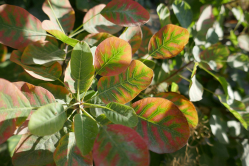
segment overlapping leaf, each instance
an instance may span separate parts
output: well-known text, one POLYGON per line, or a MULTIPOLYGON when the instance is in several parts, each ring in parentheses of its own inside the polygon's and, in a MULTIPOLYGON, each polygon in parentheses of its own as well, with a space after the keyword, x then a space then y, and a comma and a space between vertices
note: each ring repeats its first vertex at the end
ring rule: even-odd
POLYGON ((106 39, 101 43, 98 46, 95 53, 94 63, 95 69, 97 74, 104 76, 111 76, 116 75, 123 72, 130 65, 132 58, 132 51, 131 47, 129 43, 123 40, 116 37, 111 37, 106 39))
POLYGON ((148 166, 149 164, 149 152, 146 144, 141 136, 136 132, 132 129, 125 126, 119 125, 108 125, 108 126, 101 128, 100 132, 94 144, 93 154, 94 162, 97 165, 108 166, 118 166, 129 165, 148 166))
POLYGON ((29 13, 24 9, 20 7, 11 5, 10 5, 5 4, 0 6, 0 43, 11 47, 17 49, 21 49, 25 48, 28 44, 32 43, 38 40, 45 40, 46 36, 46 32, 42 29, 41 22, 35 17, 29 13))
POLYGON ((139 49, 142 42, 142 32, 140 27, 138 26, 134 27, 130 27, 125 30, 119 38, 120 38, 126 41, 131 45, 132 49, 132 54, 133 54, 139 49))
POLYGON ((184 48, 184 47, 188 42, 189 37, 189 33, 187 29, 175 25, 169 24, 159 30, 150 40, 148 48, 149 52, 149 53, 153 58, 160 59, 164 59, 171 58, 179 54, 184 48))
MULTIPOLYGON (((73 29, 75 20, 75 13, 73 9, 70 4, 69 0, 50 0, 51 4, 53 8, 53 12, 51 9, 48 3, 48 0, 46 0, 43 4, 42 9, 48 16, 53 23, 57 24, 56 18, 57 18, 61 25, 65 33, 67 33, 71 31, 73 29)), ((60 26, 58 25, 57 25, 58 27, 60 26)))
POLYGON ((21 60, 22 63, 28 65, 33 65, 37 64, 40 65, 49 66, 55 62, 57 61, 64 60, 66 56, 65 52, 64 51, 60 49, 55 45, 50 42, 46 41, 38 41, 28 45, 25 49, 22 55, 21 60))
POLYGON ((69 166, 76 165, 81 166, 79 165, 87 166, 91 166, 93 165, 92 154, 90 153, 89 155, 83 156, 80 151, 78 147, 76 145, 75 136, 73 132, 70 132, 61 138, 58 145, 55 150, 54 153, 53 157, 57 165, 69 166))
POLYGON ((137 60, 133 60, 127 70, 120 74, 115 76, 107 77, 103 77, 99 80, 98 84, 98 88, 99 96, 102 100, 105 103, 116 102, 122 104, 124 104, 130 101, 134 98, 143 90, 149 86, 152 80, 153 75, 153 71, 141 62, 137 60))
POLYGON ((7 52, 7 47, 4 45, 0 44, 0 63, 5 61, 7 52))
POLYGON ((102 32, 101 33, 91 34, 87 35, 84 39, 84 41, 90 45, 91 46, 97 46, 103 41, 108 38, 114 36, 108 33, 102 32))
POLYGON ((65 72, 64 82, 65 84, 69 89, 72 93, 76 93, 77 89, 76 90, 77 86, 76 88, 75 83, 76 85, 75 80, 72 79, 71 72, 71 61, 69 61, 66 69, 65 72))
POLYGON ((6 80, 0 78, 0 144, 1 144, 6 141, 9 137, 11 137, 16 129, 16 127, 21 125, 25 120, 28 116, 32 108, 29 101, 15 85, 6 80))
POLYGON ((56 80, 60 77, 62 72, 62 68, 60 64, 57 62, 53 64, 53 65, 49 67, 39 66, 31 66, 25 65, 21 63, 21 58, 22 52, 16 50, 12 52, 10 59, 13 63, 14 62, 24 68, 24 70, 32 76, 38 79, 40 79, 46 81, 52 81, 56 80))
POLYGON ((170 101, 162 98, 145 98, 138 101, 132 104, 132 106, 136 112, 139 118, 138 124, 135 130, 141 135, 148 145, 150 150, 159 153, 171 153, 176 151, 183 147, 187 142, 190 135, 190 131, 188 123, 183 113, 179 110, 177 106, 170 101))
POLYGON ((142 42, 140 48, 138 50, 138 56, 141 57, 146 56, 148 53, 148 45, 150 40, 153 35, 153 34, 149 28, 145 26, 141 26, 142 34, 142 42))
POLYGON ((158 14, 161 26, 162 27, 163 27, 168 24, 171 24, 170 15, 170 11, 167 6, 162 3, 158 5, 157 10, 157 14, 158 14))
POLYGON ((149 21, 150 17, 149 12, 145 9, 138 3, 136 1, 130 0, 121 0, 117 1, 113 1, 109 2, 106 6, 101 12, 102 15, 108 20, 115 24, 122 26, 139 26, 144 24, 149 21))
POLYGON ((100 13, 104 7, 105 8, 106 5, 104 4, 99 4, 88 11, 85 16, 83 20, 84 28, 84 29, 90 33, 94 33, 105 32, 112 34, 114 34, 121 30, 123 28, 119 26, 118 26, 107 20, 101 15, 100 14, 100 13))
POLYGON ((232 55, 228 57, 227 62, 230 67, 242 70, 246 72, 248 72, 249 64, 249 57, 247 55, 243 54, 239 54, 235 55, 232 55))
POLYGON ((195 128, 197 126, 198 122, 198 116, 197 111, 194 105, 185 97, 184 96, 174 92, 168 92, 166 93, 160 93, 155 96, 160 97, 161 97, 169 100, 174 103, 185 116, 188 122, 190 128, 195 128))

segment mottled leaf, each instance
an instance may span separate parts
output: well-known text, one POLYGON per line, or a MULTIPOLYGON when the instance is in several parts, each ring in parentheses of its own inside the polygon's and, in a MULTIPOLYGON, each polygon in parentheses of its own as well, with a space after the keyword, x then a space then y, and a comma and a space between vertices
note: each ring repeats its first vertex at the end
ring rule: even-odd
POLYGON ((112 34, 114 34, 121 30, 123 28, 119 26, 114 24, 103 17, 100 13, 102 10, 107 5, 103 4, 99 4, 88 11, 84 17, 83 22, 84 26, 83 24, 85 30, 90 33, 94 33, 105 32, 112 34))
POLYGON ((107 77, 101 77, 98 83, 98 88, 99 96, 102 100, 104 103, 115 102, 122 104, 124 104, 130 101, 134 98, 143 90, 149 86, 152 80, 153 75, 153 71, 141 62, 137 60, 133 60, 127 70, 120 74, 115 76, 107 77))
POLYGON ((155 34, 153 36, 150 40, 148 48, 149 52, 149 53, 153 58, 160 59, 166 59, 171 58, 177 55, 183 50, 185 46, 188 42, 189 37, 189 33, 187 29, 175 25, 169 24, 162 28, 155 34))
POLYGON ((128 42, 131 46, 132 50, 132 54, 134 54, 140 47, 142 40, 142 32, 140 27, 138 26, 134 27, 129 27, 124 31, 126 32, 123 32, 119 38, 120 38, 128 42))
POLYGON ((98 126, 95 120, 87 114, 85 113, 81 114, 76 114, 74 118, 74 129, 76 141, 76 144, 79 149, 83 155, 87 155, 88 154, 92 151, 94 143, 95 140, 98 134, 98 126))
POLYGON ((11 55, 10 60, 15 63, 19 65, 28 73, 32 76, 38 79, 40 79, 46 81, 52 81, 56 80, 60 77, 62 72, 62 68, 60 64, 57 62, 53 64, 54 65, 48 67, 42 66, 31 66, 25 65, 21 63, 21 58, 22 52, 15 50, 14 50, 11 55))
POLYGON ((149 21, 150 17, 149 12, 141 6, 138 2, 131 0, 123 0, 115 1, 116 0, 109 2, 106 6, 101 12, 102 15, 108 20, 115 24, 122 26, 139 26, 144 24, 149 21))
POLYGON ((132 129, 128 127, 120 125, 109 125, 101 129, 98 136, 94 144, 93 153, 94 162, 96 165, 109 166, 121 166, 128 165, 132 166, 134 165, 141 166, 149 166, 149 152, 146 144, 142 137, 136 132, 132 129))
POLYGON ((190 135, 190 131, 188 123, 184 115, 175 104, 168 100, 161 98, 146 98, 135 102, 132 106, 138 115, 139 121, 137 127, 135 128, 137 132, 141 135, 148 145, 150 150, 157 153, 171 153, 176 151, 183 147, 187 142, 190 135))
POLYGON ((0 44, 0 63, 5 61, 6 60, 7 48, 5 45, 0 44))
POLYGON ((17 49, 21 49, 25 48, 28 44, 32 43, 38 40, 45 40, 46 36, 46 32, 42 29, 41 22, 35 17, 29 13, 24 9, 20 7, 11 5, 10 5, 5 4, 0 6, 0 43, 11 47, 17 49))
POLYGON ((0 144, 1 144, 14 134, 14 132, 18 126, 19 126, 25 121, 29 114, 32 108, 28 100, 16 86, 8 81, 1 78, 0 79, 0 144))
POLYGON ((163 27, 168 24, 171 24, 170 15, 170 11, 167 6, 162 3, 160 3, 157 8, 157 14, 158 14, 161 26, 162 27, 163 27))
POLYGON ((103 41, 108 38, 114 36, 108 33, 102 32, 101 33, 91 34, 87 35, 84 39, 84 41, 90 45, 91 46, 97 46, 103 41))
POLYGON ((50 0, 50 2, 53 8, 53 12, 51 9, 48 3, 48 0, 44 0, 46 1, 43 3, 42 9, 48 16, 53 23, 57 24, 58 27, 60 26, 58 24, 56 20, 57 17, 65 33, 67 33, 71 31, 73 29, 75 20, 75 13, 73 9, 70 4, 69 0, 50 0), (56 17, 55 19, 55 15, 56 17))
POLYGON ((76 145, 75 135, 72 131, 61 138, 55 151, 54 152, 53 157, 56 163, 56 165, 61 166, 59 165, 67 166, 71 166, 75 165, 82 166, 92 166, 93 164, 92 154, 90 153, 89 155, 83 156, 80 151, 78 147, 76 145))
POLYGON ((141 26, 142 34, 142 40, 140 48, 138 50, 138 56, 141 57, 146 56, 148 53, 148 45, 150 40, 153 35, 153 34, 149 28, 145 26, 141 26))
POLYGON ((184 96, 174 92, 169 92, 165 93, 160 93, 155 96, 160 97, 167 99, 174 103, 185 116, 188 122, 190 128, 195 128, 197 126, 198 122, 198 116, 197 111, 195 107, 192 102, 191 102, 185 97, 184 96))
POLYGON ((130 65, 132 58, 132 50, 130 44, 124 40, 116 37, 111 37, 106 39, 98 45, 98 46, 95 53, 94 63, 95 69, 97 74, 104 76, 111 76, 119 74, 126 70, 129 65, 130 65))

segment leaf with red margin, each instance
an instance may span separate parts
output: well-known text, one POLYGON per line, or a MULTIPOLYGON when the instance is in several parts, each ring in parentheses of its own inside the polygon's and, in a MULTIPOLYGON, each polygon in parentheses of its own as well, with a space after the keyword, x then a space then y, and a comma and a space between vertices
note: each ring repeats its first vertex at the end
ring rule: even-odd
POLYGON ((99 14, 106 5, 104 4, 100 4, 92 8, 88 11, 84 17, 83 22, 84 26, 83 24, 85 30, 90 33, 94 33, 105 32, 112 34, 114 34, 121 30, 123 28, 119 26, 118 26, 107 20, 101 15, 99 14))
POLYGON ((66 33, 70 32, 73 29, 75 20, 75 13, 69 1, 70 0, 50 0, 50 2, 53 8, 53 12, 51 9, 47 1, 48 0, 44 0, 46 1, 43 4, 42 9, 48 16, 53 23, 57 24, 57 25, 59 28, 59 24, 58 26, 56 19, 57 18, 59 21, 62 27, 65 32, 66 33), (57 17, 55 19, 54 13, 56 16, 57 17))
POLYGON ((149 28, 145 26, 141 26, 142 34, 142 42, 140 48, 138 50, 138 56, 141 57, 146 56, 148 53, 148 45, 150 40, 153 35, 153 34, 149 28))
POLYGON ((152 80, 153 76, 153 71, 140 61, 136 60, 133 60, 127 70, 120 74, 115 76, 107 77, 101 77, 97 85, 99 94, 99 96, 105 104, 107 104, 111 102, 116 102, 122 104, 124 104, 130 101, 136 97, 141 91, 147 88, 150 84, 152 80))
POLYGON ((62 73, 62 69, 61 65, 57 62, 53 64, 53 65, 49 67, 39 66, 31 66, 25 65, 21 63, 21 56, 22 52, 15 50, 14 50, 11 55, 10 60, 15 63, 19 65, 28 73, 32 76, 38 79, 40 79, 46 81, 54 81, 58 79, 61 75, 62 73))
POLYGON ((166 59, 174 57, 180 53, 188 42, 189 38, 189 33, 187 29, 171 24, 168 24, 162 28, 155 34, 154 34, 150 40, 148 48, 149 53, 153 58, 158 59, 166 59))
POLYGON ((157 97, 161 97, 166 99, 169 100, 174 103, 185 116, 188 122, 190 128, 195 128, 197 126, 198 122, 198 116, 197 111, 195 107, 192 102, 191 102, 185 97, 184 96, 174 92, 169 92, 165 93, 160 93, 155 96, 157 97))
POLYGON ((126 41, 131 45, 132 49, 132 54, 134 54, 140 47, 142 40, 142 32, 140 27, 138 26, 136 27, 130 27, 125 30, 119 38, 120 38, 126 41))
POLYGON ((59 46, 59 44, 55 37, 47 36, 46 39, 46 41, 48 41, 57 46, 58 48, 59 46))
POLYGON ((136 112, 138 116, 139 120, 137 127, 135 127, 136 131, 141 135, 148 145, 150 150, 157 153, 171 153, 176 151, 183 147, 187 142, 190 135, 190 129, 187 121, 183 113, 179 110, 177 106, 170 101, 162 98, 153 98, 149 97, 151 98, 146 98, 135 102, 132 106, 136 112))
POLYGON ((89 154, 84 156, 81 153, 79 149, 76 145, 76 143, 75 136, 73 132, 71 132, 67 134, 60 139, 59 144, 54 152, 53 157, 55 161, 58 166, 73 166, 71 165, 80 166, 92 166, 93 164, 92 153, 89 154))
POLYGON ((0 6, 0 43, 11 47, 17 49, 21 49, 25 48, 28 44, 32 43, 38 40, 45 40, 46 36, 46 32, 42 29, 41 23, 39 20, 24 9, 20 7, 11 5, 10 5, 5 4, 0 6))
POLYGON ((67 44, 73 47, 79 42, 78 40, 71 38, 66 35, 62 32, 61 31, 57 26, 57 25, 53 23, 54 22, 48 20, 44 20, 42 23, 42 28, 46 30, 46 31, 54 36, 58 39, 67 44))
POLYGON ((62 50, 52 43, 48 41, 38 41, 28 45, 25 49, 22 55, 21 60, 22 63, 28 65, 34 65, 38 64, 39 65, 50 66, 56 62, 57 61, 62 61, 65 59, 66 55, 65 51, 62 50))
POLYGON ((7 48, 5 45, 0 44, 0 63, 5 61, 6 60, 7 48))
POLYGON ((67 68, 66 66, 64 81, 65 84, 69 89, 72 93, 76 93, 76 87, 74 86, 75 84, 75 80, 72 79, 71 72, 71 59, 68 63, 67 68))
POLYGON ((29 114, 32 108, 28 100, 16 86, 8 81, 0 78, 0 144, 1 144, 6 141, 9 137, 11 137, 16 129, 17 126, 19 126, 25 121, 29 114))
POLYGON ((124 40, 116 37, 111 37, 106 39, 98 45, 98 46, 95 53, 94 62, 95 69, 97 74, 104 76, 111 76, 116 75, 123 72, 130 65, 132 58, 132 50, 130 44, 124 40))
POLYGON ((133 26, 139 26, 144 24, 149 21, 150 17, 150 15, 148 11, 144 8, 137 2, 132 0, 117 0, 119 1, 114 0, 110 2, 106 5, 106 6, 101 12, 102 15, 108 20, 115 24, 122 26, 128 26, 126 27, 133 26))
POLYGON ((94 143, 93 154, 94 162, 96 165, 109 166, 121 166, 126 165, 149 166, 149 153, 148 148, 145 142, 141 136, 136 132, 132 129, 128 127, 120 125, 109 125, 101 128, 98 136, 94 143))
POLYGON ((98 46, 101 42, 110 37, 112 37, 114 36, 108 33, 102 32, 101 33, 91 34, 87 35, 84 39, 85 42, 92 46, 98 46))

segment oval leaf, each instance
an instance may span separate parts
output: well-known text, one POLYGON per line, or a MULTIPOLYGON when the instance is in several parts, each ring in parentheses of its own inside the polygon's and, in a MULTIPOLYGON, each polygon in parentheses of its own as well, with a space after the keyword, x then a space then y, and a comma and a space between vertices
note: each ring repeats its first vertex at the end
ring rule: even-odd
POLYGON ((124 104, 130 101, 136 97, 140 92, 149 86, 152 80, 153 75, 153 71, 141 62, 137 60, 133 60, 130 65, 126 71, 118 75, 109 77, 104 77, 100 78, 100 79, 97 86, 98 88, 99 96, 102 100, 105 103, 116 102, 122 104, 124 104))
POLYGON ((174 103, 185 116, 188 122, 190 128, 195 128, 197 126, 198 122, 198 116, 197 111, 195 107, 192 102, 191 102, 185 97, 184 96, 174 92, 168 92, 166 93, 160 93, 155 96, 160 97, 161 97, 169 100, 174 103))
POLYGON ((87 35, 84 39, 84 41, 90 45, 91 46, 98 46, 101 42, 110 37, 112 37, 114 36, 108 33, 102 32, 101 33, 91 34, 87 35))
POLYGON ((109 2, 106 6, 101 12, 102 15, 108 20, 115 24, 122 26, 139 26, 144 24, 149 21, 150 17, 149 12, 141 6, 138 2, 131 0, 123 0, 115 1, 116 0, 109 2))
POLYGON ((30 132, 35 135, 41 136, 50 135, 60 130, 63 126, 67 118, 66 114, 62 105, 58 103, 52 103, 41 107, 33 113, 30 119, 28 126, 30 132))
POLYGON ((98 74, 104 76, 111 76, 116 75, 123 72, 130 65, 132 58, 132 51, 131 47, 129 43, 123 40, 116 37, 111 37, 109 38, 108 38, 98 45, 98 46, 95 53, 94 63, 97 75, 98 74))
POLYGON ((167 6, 162 3, 160 3, 157 8, 157 14, 158 14, 161 26, 162 27, 163 27, 168 24, 171 24, 170 15, 170 11, 167 6))
POLYGON ((145 26, 141 26, 142 34, 142 42, 140 47, 138 51, 138 56, 141 57, 148 55, 148 45, 150 40, 153 35, 153 34, 149 28, 145 26))
POLYGON ((74 120, 74 129, 76 141, 77 146, 83 155, 87 155, 88 154, 92 151, 94 143, 95 140, 98 134, 98 126, 95 120, 91 117, 85 113, 81 114, 83 115, 77 114, 75 115, 74 120))
POLYGON ((153 58, 160 59, 166 59, 174 57, 180 53, 188 42, 189 38, 189 33, 187 29, 174 25, 170 24, 168 25, 167 25, 162 28, 155 34, 153 36, 150 40, 148 48, 149 53, 153 58))
POLYGON ((86 166, 92 166, 93 164, 92 154, 85 156, 82 155, 79 149, 76 145, 75 136, 73 132, 71 132, 67 134, 60 139, 59 144, 54 152, 53 157, 56 164, 57 165, 69 166, 76 165, 81 166, 79 165, 86 166))
POLYGON ((38 40, 45 40, 46 36, 46 32, 42 29, 41 22, 35 17, 29 13, 24 9, 20 7, 11 5, 10 5, 5 4, 0 6, 0 43, 11 47, 17 49, 21 49, 25 48, 28 44, 32 43, 38 40))
POLYGON ((149 164, 149 152, 146 144, 141 136, 136 132, 132 129, 125 126, 119 125, 109 125, 101 129, 100 132, 94 144, 93 153, 94 162, 96 165, 109 166, 118 166, 127 165, 134 166, 132 165, 143 166, 148 166, 149 164))
POLYGON ((162 98, 146 98, 136 102, 132 105, 138 116, 139 120, 138 124, 135 130, 141 135, 148 145, 150 150, 157 153, 171 153, 176 151, 183 147, 187 142, 190 135, 190 131, 188 123, 183 113, 179 110, 177 106, 170 101, 162 98))
POLYGON ((104 4, 99 4, 88 11, 85 16, 83 20, 84 28, 87 32, 92 33, 106 32, 111 34, 115 34, 116 33, 122 29, 123 28, 119 26, 114 24, 106 19, 101 15, 99 14, 106 5, 104 4))

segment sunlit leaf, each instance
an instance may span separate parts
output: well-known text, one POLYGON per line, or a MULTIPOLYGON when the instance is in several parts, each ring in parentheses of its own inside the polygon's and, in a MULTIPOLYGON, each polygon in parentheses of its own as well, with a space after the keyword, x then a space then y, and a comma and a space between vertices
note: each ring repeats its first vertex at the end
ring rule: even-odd
POLYGON ((79 149, 83 155, 87 155, 88 154, 92 151, 94 143, 95 140, 98 134, 98 126, 95 120, 91 117, 85 113, 81 114, 76 114, 74 118, 74 129, 76 141, 76 144, 79 149))
POLYGON ((153 35, 153 34, 149 28, 145 26, 141 26, 142 34, 142 40, 140 48, 138 50, 138 56, 141 57, 148 55, 148 45, 150 40, 153 35))
POLYGON ((215 31, 215 29, 213 28, 209 28, 207 32, 206 37, 207 43, 211 45, 211 44, 215 44, 219 41, 219 37, 215 31))
POLYGON ((115 24, 122 26, 137 26, 142 25, 149 21, 150 17, 149 12, 145 9, 138 3, 136 1, 130 0, 123 0, 115 1, 116 0, 109 2, 106 6, 101 12, 102 15, 108 20, 115 24))
POLYGON ((91 34, 87 35, 84 39, 84 41, 90 45, 91 46, 97 46, 103 41, 108 38, 114 36, 108 33, 102 32, 101 33, 91 34))
POLYGON ((96 140, 94 144, 93 153, 94 162, 96 165, 109 166, 135 165, 142 166, 149 166, 149 152, 146 144, 142 137, 136 132, 132 129, 128 127, 120 125, 109 125, 105 127, 102 127, 96 140))
POLYGON ((160 93, 155 96, 160 97, 161 97, 169 100, 174 103, 185 116, 188 122, 190 128, 195 128, 197 126, 198 122, 198 116, 197 111, 195 107, 192 102, 191 102, 185 97, 184 96, 177 93, 172 92, 169 92, 165 93, 160 93))
POLYGON ((51 36, 47 36, 46 39, 46 41, 48 41, 58 47, 59 47, 59 45, 58 41, 55 37, 51 36))
POLYGON ((246 51, 249 51, 249 36, 245 34, 241 35, 238 37, 238 43, 240 48, 246 51))
POLYGON ((25 65, 21 63, 21 58, 22 52, 15 50, 14 50, 11 55, 10 59, 13 63, 14 62, 24 68, 24 70, 32 76, 38 79, 40 79, 46 81, 52 81, 56 80, 60 77, 62 72, 62 68, 60 64, 57 62, 53 64, 54 65, 48 67, 40 66, 31 66, 25 65))
POLYGON ((116 75, 125 71, 130 64, 132 59, 132 50, 130 44, 124 40, 116 37, 111 37, 106 39, 98 45, 98 46, 95 53, 94 63, 95 69, 97 74, 104 76, 111 76, 116 75))
POLYGON ((200 48, 198 46, 194 46, 192 52, 193 55, 195 59, 195 61, 200 62, 201 62, 200 57, 200 48))
POLYGON ((50 65, 57 61, 64 60, 66 56, 65 52, 64 51, 60 49, 55 45, 50 42, 46 41, 37 41, 37 42, 29 44, 25 49, 22 55, 21 60, 22 63, 28 65, 35 65, 35 64, 47 66, 52 66, 50 65))
POLYGON ((14 135, 7 140, 8 145, 8 149, 10 153, 11 158, 12 157, 16 147, 22 136, 23 135, 14 135))
POLYGON ((230 67, 242 70, 246 72, 248 72, 249 64, 249 57, 247 55, 243 54, 239 55, 232 55, 228 57, 227 62, 230 67))
POLYGON ((17 126, 19 126, 25 121, 29 114, 32 108, 29 101, 16 86, 8 81, 1 78, 0 79, 0 144, 1 144, 14 134, 14 130, 15 131, 17 126))
POLYGON ((29 13, 24 9, 20 7, 5 4, 0 6, 0 43, 11 47, 17 49, 21 49, 25 48, 28 44, 32 43, 38 40, 45 40, 46 36, 46 32, 42 29, 41 22, 35 17, 29 13))
POLYGON ((78 147, 76 145, 75 134, 72 132, 71 132, 67 134, 60 139, 59 144, 54 152, 54 153, 53 157, 57 165, 69 166, 76 165, 81 166, 79 165, 86 166, 92 166, 93 161, 92 158, 92 154, 90 153, 89 155, 83 156, 80 151, 78 147))
POLYGON ((59 21, 62 27, 65 32, 65 33, 69 32, 73 29, 75 20, 75 13, 73 9, 70 4, 69 0, 50 0, 50 2, 53 8, 53 12, 51 9, 48 3, 48 0, 44 0, 46 1, 43 3, 42 9, 48 16, 53 23, 57 24, 57 25, 59 28, 59 24, 58 26, 56 19, 57 18, 59 21), (55 15, 54 17, 54 13, 55 15))
POLYGON ((148 48, 149 52, 149 53, 153 58, 160 59, 166 59, 171 58, 177 55, 183 50, 185 46, 188 42, 189 37, 189 33, 187 29, 175 25, 169 24, 162 28, 155 34, 153 36, 150 40, 148 48))
POLYGON ((158 14, 161 26, 162 27, 163 27, 168 24, 171 24, 170 15, 170 11, 167 6, 162 3, 160 3, 157 8, 157 14, 158 14))
POLYGON ((84 22, 84 28, 87 32, 92 33, 106 32, 111 34, 115 34, 116 33, 122 29, 123 28, 119 26, 114 24, 103 17, 100 13, 102 10, 107 5, 103 4, 99 4, 88 11, 84 17, 83 24, 84 22))
POLYGON ((0 44, 0 63, 5 61, 6 60, 7 48, 5 45, 0 44))
POLYGON ((122 104, 124 104, 130 101, 138 95, 139 93, 150 85, 153 75, 153 71, 141 62, 137 60, 133 60, 127 70, 120 74, 115 76, 107 77, 101 77, 98 83, 98 88, 99 96, 102 100, 105 103, 116 102, 122 104))
POLYGON ((204 91, 203 87, 198 81, 196 78, 196 75, 194 75, 191 80, 191 84, 192 82, 191 86, 189 90, 189 95, 190 101, 194 101, 193 102, 202 100, 203 92, 204 91))
POLYGON ((145 65, 153 70, 155 67, 156 63, 152 60, 142 59, 138 59, 145 64, 145 65))
POLYGON ((179 110, 177 106, 170 101, 163 98, 145 98, 136 102, 132 106, 136 112, 138 116, 139 120, 137 127, 135 128, 137 132, 141 135, 148 145, 150 150, 157 153, 171 153, 176 151, 183 147, 187 142, 190 135, 190 131, 188 123, 183 113, 179 110))

